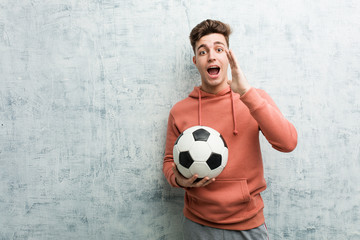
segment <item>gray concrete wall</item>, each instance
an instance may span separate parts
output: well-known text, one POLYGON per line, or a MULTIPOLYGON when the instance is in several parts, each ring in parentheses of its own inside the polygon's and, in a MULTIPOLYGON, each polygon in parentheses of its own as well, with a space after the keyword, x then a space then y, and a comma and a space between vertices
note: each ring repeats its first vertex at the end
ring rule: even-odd
POLYGON ((360 239, 360 187, 360 125, 360 70, 360 2, 355 0, 343 1, 331 0, 307 1, 213 1, 167 0, 145 1, 136 0, 90 1, 76 1, 0 0, 0 239, 181 239, 180 229, 183 191, 169 188, 161 172, 168 112, 173 104, 187 95, 200 78, 191 61, 192 53, 188 38, 189 31, 198 23, 207 18, 219 19, 230 24, 234 31, 230 42, 249 81, 253 86, 265 89, 273 98, 284 114, 297 128, 299 135, 299 145, 293 153, 285 154, 277 152, 261 137, 268 189, 262 194, 266 204, 265 213, 271 239, 360 239))

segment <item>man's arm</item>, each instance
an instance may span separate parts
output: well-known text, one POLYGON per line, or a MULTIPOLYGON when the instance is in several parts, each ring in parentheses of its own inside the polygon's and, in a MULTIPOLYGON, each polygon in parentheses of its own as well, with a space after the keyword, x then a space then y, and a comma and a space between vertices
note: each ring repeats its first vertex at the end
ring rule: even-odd
POLYGON ((296 148, 297 142, 297 132, 295 128, 282 114, 269 95, 265 91, 256 89, 251 87, 244 95, 240 97, 242 101, 249 109, 250 113, 257 122, 260 129, 268 141, 272 146, 275 149, 282 152, 290 152, 296 148))
POLYGON ((289 152, 295 149, 297 142, 297 133, 295 127, 285 118, 269 95, 264 91, 258 90, 252 87, 248 82, 240 67, 234 54, 231 50, 226 50, 232 74, 232 80, 229 80, 228 83, 233 91, 240 94, 242 102, 249 108, 251 114, 258 123, 259 127, 270 144, 276 149, 283 152, 289 152))

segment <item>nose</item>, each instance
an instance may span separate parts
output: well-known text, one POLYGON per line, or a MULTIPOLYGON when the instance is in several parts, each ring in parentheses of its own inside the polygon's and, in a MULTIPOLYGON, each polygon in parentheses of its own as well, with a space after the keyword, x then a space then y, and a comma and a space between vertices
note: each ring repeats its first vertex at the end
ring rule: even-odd
POLYGON ((215 53, 213 49, 210 49, 209 51, 208 58, 208 62, 211 62, 215 60, 215 53))

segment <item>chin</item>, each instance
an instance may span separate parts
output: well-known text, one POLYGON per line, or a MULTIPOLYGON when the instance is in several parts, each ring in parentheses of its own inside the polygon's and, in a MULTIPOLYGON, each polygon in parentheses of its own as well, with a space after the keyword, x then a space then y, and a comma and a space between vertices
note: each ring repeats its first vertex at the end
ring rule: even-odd
POLYGON ((216 78, 210 78, 206 81, 211 85, 214 85, 215 86, 223 84, 225 82, 225 78, 221 77, 223 76, 219 76, 216 78))

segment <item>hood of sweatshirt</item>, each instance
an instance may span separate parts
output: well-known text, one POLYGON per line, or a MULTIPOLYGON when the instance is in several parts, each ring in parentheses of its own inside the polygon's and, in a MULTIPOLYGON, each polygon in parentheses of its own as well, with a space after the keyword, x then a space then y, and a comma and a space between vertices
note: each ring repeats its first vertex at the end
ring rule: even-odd
POLYGON ((229 86, 223 90, 215 94, 205 92, 201 90, 200 86, 196 86, 198 87, 194 87, 193 91, 189 94, 189 97, 194 98, 198 100, 198 125, 202 126, 202 101, 203 99, 212 98, 223 97, 221 96, 228 95, 229 97, 229 102, 230 100, 229 108, 231 108, 233 124, 233 134, 237 136, 238 132, 236 127, 235 112, 234 103, 233 92, 229 86))

